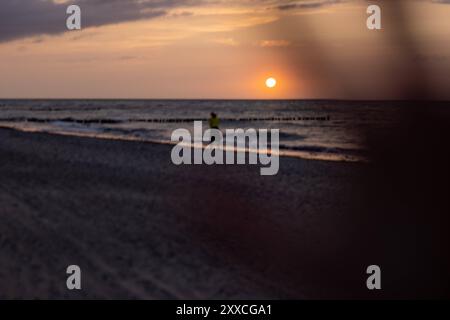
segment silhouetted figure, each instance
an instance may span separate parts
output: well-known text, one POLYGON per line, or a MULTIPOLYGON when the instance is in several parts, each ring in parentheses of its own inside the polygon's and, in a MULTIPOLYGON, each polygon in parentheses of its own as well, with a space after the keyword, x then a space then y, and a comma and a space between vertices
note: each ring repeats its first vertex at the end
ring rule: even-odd
POLYGON ((211 118, 209 120, 209 125, 211 129, 219 129, 220 121, 216 114, 213 111, 211 114, 211 118))
MULTIPOLYGON (((209 125, 211 129, 219 129, 220 121, 216 114, 213 111, 209 120, 209 125)), ((215 137, 213 136, 211 136, 211 142, 213 142, 215 141, 215 137)))

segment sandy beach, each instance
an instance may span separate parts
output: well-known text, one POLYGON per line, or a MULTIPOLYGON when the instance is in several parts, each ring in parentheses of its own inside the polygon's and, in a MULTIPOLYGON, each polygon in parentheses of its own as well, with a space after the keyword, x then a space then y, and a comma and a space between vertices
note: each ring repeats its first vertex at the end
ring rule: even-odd
MULTIPOLYGON (((0 245, 0 297, 5 298, 295 298, 321 296, 311 286, 311 274, 300 274, 299 268, 312 271, 317 267, 327 272, 326 259, 335 259, 329 254, 347 246, 348 237, 342 235, 338 226, 345 222, 342 215, 348 209, 349 200, 359 189, 350 182, 360 169, 358 164, 311 161, 287 158, 281 159, 280 172, 276 177, 261 177, 257 166, 174 166, 170 160, 170 146, 145 143, 103 140, 21 132, 4 129, 0 131, 1 182, 0 187, 1 208, 0 245), (69 292, 65 286, 65 267, 75 263, 83 269, 83 290, 79 293, 69 292)), ((315 272, 318 281, 323 276, 315 272)), ((336 283, 330 283, 330 293, 336 283)))
MULTIPOLYGON (((308 298, 366 298, 389 297, 390 291, 374 294, 365 288, 365 268, 379 258, 366 240, 374 232, 369 226, 362 179, 365 175, 367 164, 303 160, 294 158, 280 158, 280 172, 275 177, 260 176, 258 166, 174 166, 170 159, 170 146, 138 142, 117 141, 22 132, 6 129, 0 129, 0 298, 136 298, 155 299, 308 298), (66 287, 66 267, 72 264, 80 265, 82 272, 82 291, 69 291, 66 287)), ((397 262, 396 241, 389 242, 386 234, 379 234, 392 251, 385 255, 394 266, 397 262)), ((397 273, 382 278, 389 288, 389 281, 397 281, 397 273)), ((398 273, 404 269, 398 264, 398 273)))

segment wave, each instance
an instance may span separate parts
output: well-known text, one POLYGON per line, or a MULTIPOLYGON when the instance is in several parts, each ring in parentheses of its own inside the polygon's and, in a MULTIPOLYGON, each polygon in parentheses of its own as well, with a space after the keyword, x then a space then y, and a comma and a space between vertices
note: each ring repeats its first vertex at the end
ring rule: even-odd
MULTIPOLYGON (((0 122, 34 122, 39 123, 58 122, 79 123, 86 124, 95 123, 114 124, 130 122, 143 122, 166 123, 185 123, 197 121, 208 121, 208 118, 128 118, 124 119, 108 118, 92 118, 80 119, 68 117, 60 118, 20 117, 9 117, 7 118, 0 118, 0 122)), ((221 121, 226 122, 228 121, 233 122, 249 122, 260 121, 269 122, 273 121, 277 122, 282 121, 328 121, 330 117, 243 117, 239 118, 221 118, 221 121)))
POLYGON ((335 147, 328 147, 315 145, 295 146, 289 146, 281 144, 280 143, 279 148, 282 149, 296 151, 308 152, 315 153, 338 154, 341 154, 357 156, 364 156, 365 152, 363 149, 355 149, 335 147))

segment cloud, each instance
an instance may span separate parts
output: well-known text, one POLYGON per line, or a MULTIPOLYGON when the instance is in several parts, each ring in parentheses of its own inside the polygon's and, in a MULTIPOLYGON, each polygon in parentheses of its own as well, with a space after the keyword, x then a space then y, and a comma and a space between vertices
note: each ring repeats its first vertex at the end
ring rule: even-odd
POLYGON ((299 1, 292 3, 288 3, 280 4, 276 6, 277 9, 285 11, 285 10, 302 9, 309 9, 318 8, 327 5, 336 4, 342 2, 341 0, 318 0, 314 1, 299 1))
POLYGON ((285 0, 163 0, 43 0, 0 0, 0 42, 9 41, 22 38, 44 35, 53 35, 66 32, 66 22, 67 16, 66 11, 68 4, 75 4, 80 6, 82 11, 82 27, 87 28, 153 18, 164 16, 188 16, 193 14, 188 8, 199 7, 211 8, 215 6, 230 7, 243 7, 251 9, 271 9, 275 11, 306 8, 313 8, 339 2, 341 0, 310 0, 293 2, 285 0))
POLYGON ((286 40, 263 40, 259 42, 259 46, 264 47, 285 47, 290 45, 290 42, 286 40))
POLYGON ((240 44, 235 39, 231 38, 223 38, 219 39, 216 39, 212 41, 214 42, 222 45, 231 46, 237 46, 240 44))
MULTIPOLYGON (((67 1, 33 0, 2 0, 0 4, 0 42, 21 38, 46 34, 58 34, 66 31, 66 21, 67 17, 66 10, 69 3, 67 1)), ((188 5, 192 2, 188 0, 72 0, 70 4, 75 4, 80 6, 82 11, 82 27, 85 28, 158 17, 165 15, 170 8, 182 5, 188 5)))

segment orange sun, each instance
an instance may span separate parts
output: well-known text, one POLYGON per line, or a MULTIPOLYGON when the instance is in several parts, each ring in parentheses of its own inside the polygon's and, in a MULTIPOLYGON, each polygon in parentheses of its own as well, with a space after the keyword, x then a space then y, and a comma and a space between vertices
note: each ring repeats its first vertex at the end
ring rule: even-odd
POLYGON ((275 78, 271 77, 267 79, 266 78, 265 85, 266 83, 266 87, 270 88, 274 88, 276 86, 277 82, 275 78))

